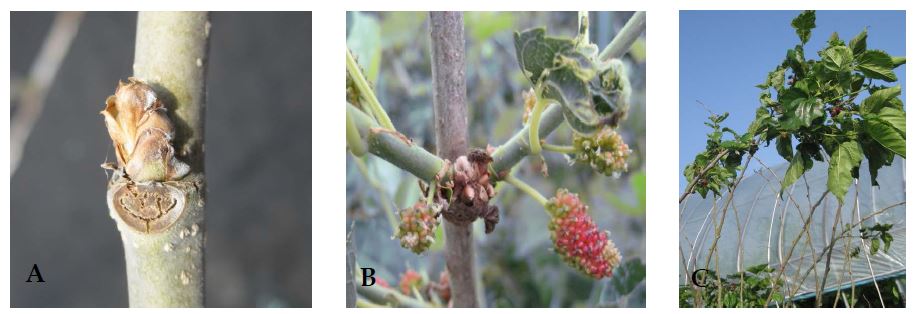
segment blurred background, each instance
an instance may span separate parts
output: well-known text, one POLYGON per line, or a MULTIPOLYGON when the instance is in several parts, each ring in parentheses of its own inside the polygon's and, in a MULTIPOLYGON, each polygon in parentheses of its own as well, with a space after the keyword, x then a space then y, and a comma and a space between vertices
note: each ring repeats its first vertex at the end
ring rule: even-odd
MULTIPOLYGON (((127 289, 122 242, 105 204, 106 174, 98 165, 106 161, 115 161, 111 142, 100 114, 107 96, 113 94, 119 80, 125 80, 132 74, 136 13, 11 13, 11 173, 10 227, 11 307, 127 307, 127 289), (46 284, 25 283, 33 264, 38 264, 46 284)), ((311 307, 311 142, 311 13, 242 13, 220 12, 211 14, 206 131, 206 168, 208 188, 206 212, 206 307, 311 307)))
MULTIPOLYGON (((501 220, 492 234, 484 235, 482 221, 474 224, 477 267, 484 305, 492 307, 645 307, 645 261, 645 37, 644 33, 624 58, 633 90, 629 115, 618 130, 633 151, 628 172, 615 179, 596 173, 586 165, 571 165, 562 154, 544 152, 549 169, 549 178, 544 178, 529 157, 519 164, 518 176, 549 198, 562 186, 578 193, 589 206, 599 228, 608 230, 624 257, 622 266, 615 271, 613 278, 596 281, 582 275, 566 264, 553 251, 547 227, 548 217, 542 206, 516 188, 503 184, 497 187, 498 194, 493 203, 500 208, 501 220)), ((523 99, 521 93, 532 87, 522 74, 515 55, 512 33, 534 27, 546 27, 548 35, 570 37, 577 35, 577 12, 498 13, 490 12, 466 12, 465 20, 467 97, 469 104, 470 147, 499 146, 522 128, 523 99)), ((429 30, 426 13, 414 12, 369 13, 347 12, 347 46, 355 55, 397 129, 431 152, 435 150, 434 143, 429 30)), ((356 260, 361 267, 374 267, 379 277, 395 288, 404 272, 415 269, 427 281, 437 281, 445 265, 441 229, 432 250, 419 257, 392 239, 396 210, 411 205, 420 197, 416 177, 376 157, 356 158, 347 153, 347 228, 353 230, 356 260)), ((591 41, 604 48, 633 13, 629 12, 591 12, 591 41)), ((547 139, 549 143, 571 145, 572 130, 564 124, 547 139)))

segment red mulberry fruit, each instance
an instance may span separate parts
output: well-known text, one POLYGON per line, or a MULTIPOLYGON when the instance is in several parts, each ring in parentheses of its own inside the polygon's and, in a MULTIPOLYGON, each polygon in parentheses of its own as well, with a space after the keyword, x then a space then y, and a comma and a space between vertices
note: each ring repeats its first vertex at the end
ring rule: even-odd
POLYGON ((549 226, 551 236, 556 252, 563 257, 564 261, 585 274, 594 278, 599 279, 612 276, 613 269, 620 264, 621 256, 615 245, 608 237, 609 233, 599 230, 587 212, 589 208, 579 200, 577 195, 561 189, 554 198, 550 199, 546 206, 552 217, 549 226))

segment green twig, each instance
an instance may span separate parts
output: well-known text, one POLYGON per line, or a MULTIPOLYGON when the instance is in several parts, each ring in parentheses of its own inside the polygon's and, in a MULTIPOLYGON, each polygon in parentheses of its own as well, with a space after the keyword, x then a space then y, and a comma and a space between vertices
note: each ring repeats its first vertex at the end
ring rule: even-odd
POLYGON ((542 151, 539 134, 539 127, 542 114, 545 108, 549 103, 549 101, 542 98, 541 95, 537 95, 538 100, 533 108, 528 135, 529 135, 530 150, 530 154, 535 156, 540 155, 541 151, 542 151))
POLYGON ((378 304, 362 298, 360 298, 356 300, 355 307, 360 308, 389 308, 390 306, 378 304))
POLYGON ((369 108, 378 120, 379 124, 388 129, 395 130, 395 129, 390 119, 378 100, 374 92, 369 85, 366 79, 363 75, 355 59, 347 48, 346 55, 346 59, 347 71, 355 83, 360 93, 368 102, 369 108))
POLYGON ((578 11, 578 30, 579 34, 577 38, 577 44, 579 45, 586 44, 590 44, 589 27, 589 11, 578 11))
POLYGON ((347 104, 347 109, 361 137, 366 144, 368 152, 381 158, 425 181, 435 181, 441 171, 442 179, 450 180, 450 174, 443 170, 444 160, 430 153, 401 134, 396 132, 380 128, 378 124, 365 113, 351 104, 347 104))
POLYGON ((572 146, 555 145, 546 143, 542 144, 543 149, 550 151, 567 154, 574 154, 580 152, 576 147, 572 146))
POLYGON ((426 197, 426 204, 427 206, 431 206, 433 202, 435 194, 437 190, 437 185, 438 183, 434 181, 429 181, 428 183, 429 185, 426 197))
POLYGON ((353 119, 348 110, 347 109, 346 120, 346 134, 347 144, 353 154, 358 157, 362 157, 366 153, 366 149, 364 144, 360 136, 357 128, 353 119))
POLYGON ((366 179, 367 183, 376 190, 380 197, 379 203, 380 203, 393 230, 397 231, 399 223, 397 218, 395 217, 394 210, 392 207, 393 201, 392 201, 381 183, 372 176, 365 162, 362 158, 353 156, 353 159, 357 166, 360 172, 366 179))
POLYGON ((636 12, 624 26, 609 45, 600 53, 599 58, 601 60, 606 61, 610 59, 622 57, 630 48, 635 41, 645 29, 646 19, 644 10, 640 12, 636 12))
POLYGON ((526 183, 522 181, 512 174, 510 174, 504 178, 504 181, 514 186, 524 192, 531 197, 537 201, 541 206, 546 206, 548 200, 543 196, 534 188, 526 183))
POLYGON ((418 308, 428 308, 435 307, 434 305, 405 295, 396 290, 383 287, 377 284, 370 286, 357 285, 357 290, 359 295, 364 298, 378 304, 383 304, 397 307, 418 308))

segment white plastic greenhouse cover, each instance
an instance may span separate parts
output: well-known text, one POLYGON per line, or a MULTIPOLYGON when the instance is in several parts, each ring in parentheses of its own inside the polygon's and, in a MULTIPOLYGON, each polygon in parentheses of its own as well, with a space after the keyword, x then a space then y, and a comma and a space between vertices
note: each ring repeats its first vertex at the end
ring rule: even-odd
MULTIPOLYGON (((766 263, 778 270, 782 259, 788 261, 784 276, 785 286, 793 291, 800 284, 798 292, 786 297, 796 297, 816 291, 815 277, 822 277, 826 263, 825 255, 815 266, 816 275, 811 271, 805 279, 801 280, 830 242, 838 203, 830 193, 815 211, 811 220, 809 244, 807 234, 802 235, 789 259, 789 250, 802 229, 811 207, 827 189, 827 163, 815 162, 813 168, 792 186, 786 189, 782 198, 778 199, 781 179, 787 167, 787 163, 769 170, 763 167, 754 174, 749 170, 737 189, 723 226, 718 244, 719 257, 712 256, 708 269, 714 270, 718 262, 718 273, 723 277, 753 266, 766 263)), ((893 224, 890 232, 894 239, 887 253, 882 250, 874 256, 869 254, 870 242, 865 243, 858 237, 852 237, 847 249, 844 241, 838 241, 833 250, 830 269, 824 290, 871 282, 876 279, 905 273, 905 204, 891 208, 863 223, 866 227, 876 223, 893 224), (861 247, 857 258, 846 259, 846 249, 851 250, 855 247, 861 247)), ((694 193, 681 205, 680 226, 680 272, 681 284, 689 285, 690 274, 697 269, 704 268, 720 217, 720 210, 727 198, 727 193, 716 199, 709 194, 705 199, 694 193)), ((871 186, 866 159, 860 166, 860 180, 849 188, 836 230, 839 234, 846 224, 853 224, 875 212, 905 201, 905 161, 897 157, 892 166, 882 168, 877 175, 879 186, 871 186)), ((855 227, 853 234, 858 234, 855 227)))

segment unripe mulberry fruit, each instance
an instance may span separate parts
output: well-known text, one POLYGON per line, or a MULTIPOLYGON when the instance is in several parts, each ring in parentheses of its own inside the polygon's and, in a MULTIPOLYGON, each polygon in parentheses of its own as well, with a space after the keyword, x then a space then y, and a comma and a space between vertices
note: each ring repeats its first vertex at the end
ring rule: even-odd
POLYGON ((574 157, 575 162, 587 163, 594 169, 600 173, 611 176, 618 176, 623 172, 629 171, 627 161, 631 153, 631 150, 618 133, 610 127, 605 127, 599 131, 591 135, 575 134, 573 138, 573 145, 578 152, 574 157))
POLYGON ((549 226, 552 241, 556 252, 562 257, 564 261, 588 276, 598 279, 612 276, 613 270, 620 264, 621 256, 615 245, 608 237, 609 233, 599 230, 587 212, 589 208, 579 200, 579 196, 560 188, 555 197, 549 200, 546 206, 548 211, 552 217, 549 226))
POLYGON ((412 251, 417 254, 424 252, 433 244, 435 239, 434 235, 435 229, 439 224, 437 217, 441 204, 435 203, 431 205, 427 205, 425 201, 421 199, 412 206, 399 211, 400 224, 394 236, 395 238, 399 239, 401 246, 412 251))

